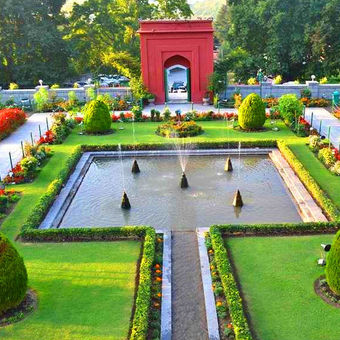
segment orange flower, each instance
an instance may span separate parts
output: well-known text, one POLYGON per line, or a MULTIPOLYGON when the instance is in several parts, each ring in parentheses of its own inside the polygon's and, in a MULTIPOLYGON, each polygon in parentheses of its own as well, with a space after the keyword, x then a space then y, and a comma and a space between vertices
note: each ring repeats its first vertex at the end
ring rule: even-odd
POLYGON ((156 272, 156 274, 161 274, 162 272, 162 271, 158 269, 154 272, 156 272))
POLYGON ((213 252, 213 250, 211 248, 209 251, 209 254, 212 254, 213 252))
POLYGON ((157 242, 161 243, 163 240, 161 238, 157 238, 157 242))
POLYGON ((223 305, 221 301, 217 301, 216 306, 219 307, 223 305))
POLYGON ((158 264, 156 264, 155 267, 156 269, 160 269, 162 267, 158 264))
POLYGON ((160 298, 162 295, 161 293, 158 293, 157 296, 158 297, 160 298))
POLYGON ((161 282, 163 280, 159 277, 156 277, 156 281, 161 282))
POLYGON ((230 323, 228 323, 227 326, 227 328, 232 329, 233 327, 234 326, 230 323))
POLYGON ((159 308, 160 306, 161 305, 157 302, 154 302, 154 307, 159 308))

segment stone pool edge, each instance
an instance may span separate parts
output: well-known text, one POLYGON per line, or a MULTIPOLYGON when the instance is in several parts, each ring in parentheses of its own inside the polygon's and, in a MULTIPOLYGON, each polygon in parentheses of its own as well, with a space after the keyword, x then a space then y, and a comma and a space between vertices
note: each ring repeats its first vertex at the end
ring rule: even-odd
MULTIPOLYGON (((53 203, 44 219, 38 229, 46 229, 57 228, 61 221, 84 178, 90 165, 94 158, 101 157, 106 158, 123 156, 121 157, 147 156, 151 157, 158 156, 175 156, 180 154, 179 150, 138 150, 134 151, 124 151, 120 152, 116 151, 98 151, 84 152, 77 164, 73 172, 65 183, 63 188, 53 203)), ((201 149, 199 150, 190 150, 182 151, 182 154, 194 156, 197 155, 218 155, 239 154, 239 149, 201 149)), ((268 155, 277 148, 245 148, 240 150, 240 155, 268 155)))
POLYGON ((212 281, 210 269, 210 264, 208 256, 208 252, 205 243, 205 233, 208 232, 208 228, 200 228, 196 230, 198 245, 200 261, 201 273, 203 288, 205 304, 207 327, 208 325, 208 332, 209 340, 220 340, 219 327, 215 302, 214 294, 212 288, 212 281))

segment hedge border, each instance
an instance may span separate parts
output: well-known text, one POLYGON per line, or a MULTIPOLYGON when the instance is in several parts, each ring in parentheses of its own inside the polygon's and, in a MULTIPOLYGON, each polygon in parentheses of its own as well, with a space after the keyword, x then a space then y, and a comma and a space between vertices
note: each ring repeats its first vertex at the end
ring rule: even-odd
POLYGON ((336 222, 322 222, 314 223, 282 224, 268 224, 246 225, 215 225, 211 226, 209 231, 215 259, 229 310, 230 315, 233 323, 236 340, 253 340, 253 339, 245 311, 245 307, 238 287, 238 283, 235 277, 230 259, 229 253, 224 243, 223 235, 244 236, 244 237, 253 236, 279 236, 316 234, 329 233, 337 231, 340 224, 336 222))
POLYGON ((320 187, 316 181, 305 168, 301 162, 297 158, 287 144, 283 141, 278 141, 277 146, 278 148, 304 185, 318 203, 325 213, 329 219, 336 221, 340 221, 340 211, 332 201, 325 193, 320 187))

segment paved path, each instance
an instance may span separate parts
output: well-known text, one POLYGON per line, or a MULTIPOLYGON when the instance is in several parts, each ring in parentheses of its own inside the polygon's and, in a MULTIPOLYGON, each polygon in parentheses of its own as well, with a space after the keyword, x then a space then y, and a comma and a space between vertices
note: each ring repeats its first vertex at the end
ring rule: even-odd
POLYGON ((320 134, 320 135, 324 136, 328 139, 328 133, 330 139, 333 146, 339 149, 340 145, 340 120, 335 117, 329 112, 323 108, 306 108, 305 119, 310 123, 312 123, 312 125, 320 134))
POLYGON ((180 232, 172 231, 172 309, 173 313, 172 336, 172 340, 208 340, 208 333, 205 309, 203 287, 201 278, 200 261, 198 251, 196 232, 180 232))
POLYGON ((21 145, 21 141, 31 141, 31 131, 35 141, 39 139, 39 124, 43 133, 47 130, 46 125, 46 118, 48 118, 50 126, 52 122, 51 114, 47 113, 37 113, 28 118, 27 122, 19 128, 8 137, 1 141, 0 142, 0 174, 2 179, 6 175, 10 169, 9 152, 11 152, 14 166, 22 157, 21 145))

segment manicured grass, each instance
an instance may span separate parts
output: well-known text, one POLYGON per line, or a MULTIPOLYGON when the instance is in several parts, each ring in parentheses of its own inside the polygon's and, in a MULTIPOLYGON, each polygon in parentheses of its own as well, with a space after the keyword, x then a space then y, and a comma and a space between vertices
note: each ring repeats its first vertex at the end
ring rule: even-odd
MULTIPOLYGON (((283 122, 279 120, 275 123, 280 129, 278 132, 272 131, 272 127, 269 120, 267 120, 265 126, 268 130, 259 132, 243 132, 239 130, 227 129, 225 121, 215 121, 197 122, 204 130, 204 134, 189 139, 192 141, 216 141, 229 139, 236 140, 248 139, 253 140, 259 139, 264 140, 295 138, 295 135, 285 126, 283 122)), ((114 134, 103 136, 92 136, 78 135, 76 129, 67 140, 67 144, 98 144, 115 143, 130 144, 134 142, 133 135, 133 127, 132 123, 121 123, 123 124, 114 123, 112 127, 116 130, 114 134), (119 130, 118 127, 124 127, 124 130, 119 130)), ((135 123, 135 138, 137 143, 154 143, 169 142, 169 139, 156 135, 155 132, 157 128, 161 123, 153 122, 146 123, 135 123)))
POLYGON ((327 192, 329 196, 337 206, 340 209, 340 197, 339 193, 340 185, 340 177, 332 174, 317 158, 309 148, 303 143, 293 143, 288 145, 300 161, 309 172, 323 190, 327 192))
POLYGON ((17 244, 20 254, 24 256, 29 278, 29 286, 38 292, 39 308, 25 320, 0 330, 0 339, 26 340, 95 339, 126 339, 128 334, 134 297, 135 281, 137 262, 140 252, 140 241, 118 241, 110 242, 41 244, 17 244))
MULTIPOLYGON (((128 328, 128 323, 123 323, 122 318, 130 317, 132 296, 127 294, 127 288, 134 284, 134 272, 136 257, 131 258, 132 255, 137 256, 139 252, 139 243, 135 244, 135 252, 122 249, 118 258, 117 251, 118 243, 107 243, 41 244, 27 245, 16 242, 19 252, 23 255, 29 271, 30 286, 38 292, 40 302, 38 310, 26 320, 5 330, 0 330, 0 338, 17 339, 105 339, 120 338, 113 329, 115 324, 128 328), (122 262, 131 264, 126 266, 126 279, 124 285, 120 285, 120 281, 112 279, 112 290, 97 280, 96 275, 101 272, 114 272, 118 266, 123 266, 122 262), (122 295, 121 300, 125 301, 123 310, 129 309, 129 313, 124 315, 109 314, 108 310, 116 308, 115 300, 112 296, 112 291, 122 295), (87 287, 84 276, 89 269, 91 278, 87 287), (98 309, 101 304, 106 308, 98 309), (58 270, 62 267, 62 273, 58 270)), ((49 184, 57 175, 75 146, 79 144, 121 144, 146 143, 169 143, 168 139, 156 135, 155 131, 159 123, 135 123, 135 140, 132 133, 132 123, 115 124, 112 125, 116 131, 113 135, 99 136, 91 136, 79 135, 80 127, 76 128, 62 145, 57 145, 52 147, 55 153, 32 184, 15 186, 23 195, 14 210, 2 224, 0 230, 13 240, 32 209, 49 184), (117 126, 123 126, 125 130, 119 130, 117 126)), ((279 120, 276 124, 281 130, 277 132, 270 130, 270 122, 266 123, 267 131, 247 133, 226 128, 226 123, 222 121, 213 121, 209 122, 198 122, 206 132, 195 138, 191 138, 191 142, 218 141, 266 140, 281 139, 294 146, 293 150, 306 167, 303 157, 309 157, 304 154, 304 150, 308 151, 307 147, 303 145, 306 139, 298 138, 279 120), (301 150, 301 156, 296 150, 301 150)), ((327 185, 327 180, 321 184, 318 171, 313 171, 313 175, 323 189, 332 191, 332 185, 327 185)), ((336 182, 334 191, 336 194, 338 184, 336 182)), ((312 163, 310 167, 314 168, 316 164, 312 163)), ((336 200, 335 194, 332 198, 336 200)))
POLYGON ((314 281, 324 272, 323 268, 317 266, 316 261, 320 255, 320 243, 325 242, 331 242, 333 235, 319 235, 315 236, 269 237, 229 238, 226 242, 231 251, 254 328, 260 340, 300 340, 304 339, 313 340, 338 340, 340 333, 340 310, 326 304, 315 293, 313 287, 314 281))

